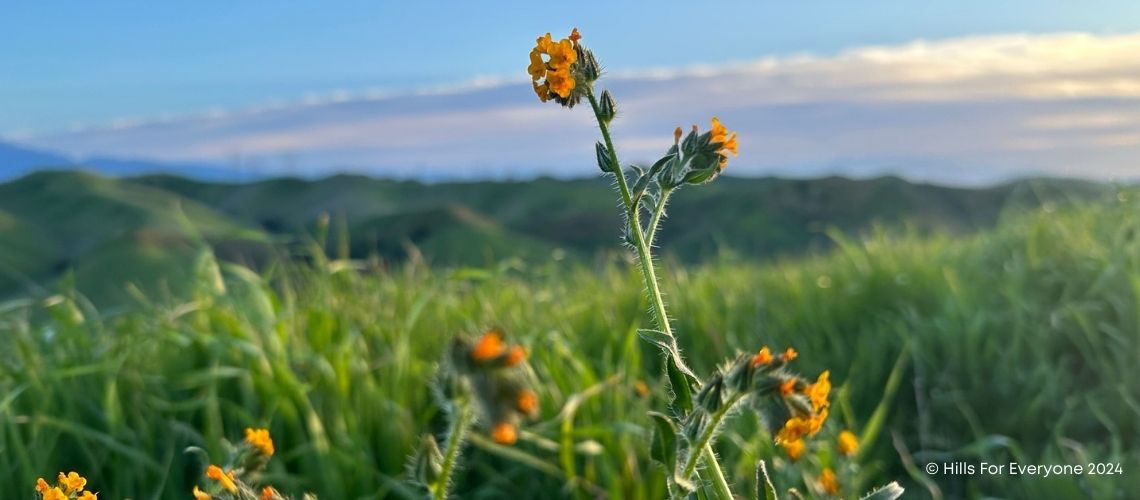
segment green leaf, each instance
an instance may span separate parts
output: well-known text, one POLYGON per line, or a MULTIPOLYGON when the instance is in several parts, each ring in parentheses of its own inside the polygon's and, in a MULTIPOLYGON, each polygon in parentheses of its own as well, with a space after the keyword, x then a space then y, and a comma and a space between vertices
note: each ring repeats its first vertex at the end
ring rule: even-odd
POLYGON ((662 351, 671 352, 673 348, 673 338, 664 332, 656 330, 640 329, 637 332, 638 336, 645 340, 658 346, 662 351))
POLYGON ((756 494, 757 500, 777 500, 778 498, 774 485, 771 481, 766 468, 766 464, 764 460, 760 460, 758 464, 756 474, 757 490, 756 494))
POLYGON ((655 175, 663 169, 667 165, 677 159, 677 153, 671 152, 665 155, 652 165, 650 169, 650 175, 655 175))
POLYGON ((892 482, 868 493, 867 495, 863 496, 861 500, 893 500, 901 497, 905 490, 896 482, 892 482))
POLYGON ((681 369, 677 364, 675 357, 671 356, 666 361, 666 371, 674 397, 672 402, 672 406, 681 413, 686 414, 692 411, 693 407, 690 379, 681 369))
POLYGON ((609 173, 613 171, 611 157, 609 151, 603 143, 599 141, 600 142, 596 142, 596 154, 598 165, 603 173, 609 173))
POLYGON ((677 432, 676 425, 670 417, 657 412, 649 412, 649 415, 654 422, 655 428, 651 445, 651 458, 664 466, 669 474, 675 474, 677 454, 677 432))

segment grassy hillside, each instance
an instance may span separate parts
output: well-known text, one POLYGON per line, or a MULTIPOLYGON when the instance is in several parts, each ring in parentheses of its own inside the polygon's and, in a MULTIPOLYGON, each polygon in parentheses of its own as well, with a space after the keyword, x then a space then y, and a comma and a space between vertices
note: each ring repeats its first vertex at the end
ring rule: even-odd
MULTIPOLYGON (((73 293, 0 305, 0 485, 32 485, 36 476, 80 469, 111 498, 184 497, 202 469, 199 458, 181 451, 191 444, 219 453, 218 443, 249 425, 268 425, 279 444, 268 479, 287 492, 315 491, 325 498, 404 497, 405 457, 422 432, 443 432, 443 422, 429 389, 436 362, 451 334, 497 326, 528 347, 543 418, 510 450, 479 443, 466 450, 455 493, 471 498, 606 495, 612 498, 661 498, 663 473, 648 460, 649 410, 662 410, 665 396, 656 351, 636 338, 647 308, 635 272, 622 262, 549 263, 440 270, 414 264, 396 269, 325 260, 271 266, 262 274, 225 264, 218 275, 207 257, 195 269, 196 291, 185 299, 149 298, 119 314, 103 314, 73 293), (643 379, 652 389, 644 398, 633 389, 643 379), (588 392, 575 413, 563 406, 588 392)), ((744 255, 687 267, 667 258, 662 271, 682 347, 700 374, 737 350, 752 352, 761 344, 796 346, 805 374, 831 369, 836 409, 824 434, 867 426, 892 369, 902 359, 902 386, 887 401, 883 433, 865 447, 857 490, 892 479, 903 480, 912 496, 1048 498, 1124 498, 1139 489, 1140 407, 1140 204, 1130 192, 1108 201, 1087 206, 1005 213, 997 228, 970 236, 875 233, 863 238, 838 237, 835 250, 825 255, 760 263, 744 255), (1124 475, 1038 477, 925 475, 906 465, 956 460, 1035 463, 1120 462, 1124 475)), ((727 428, 717 447, 734 478, 750 478, 758 457, 769 458, 776 483, 791 487, 804 481, 747 413, 727 428)))
POLYGON ((82 290, 105 303, 108 298, 121 297, 125 283, 135 283, 151 291, 164 287, 180 290, 187 276, 182 272, 202 248, 231 241, 270 242, 267 233, 194 201, 126 180, 78 172, 60 173, 45 172, 33 174, 0 186, 0 241, 7 242, 0 247, 0 296, 39 291, 61 275, 69 273, 82 290))
MULTIPOLYGON (((224 260, 258 264, 280 249, 306 245, 314 235, 327 232, 326 251, 336 256, 375 257, 394 264, 415 257, 440 266, 489 265, 509 257, 538 262, 556 254, 583 261, 616 249, 618 225, 610 187, 600 180, 456 183, 430 184, 379 180, 356 176, 337 176, 319 180, 277 179, 245 184, 219 184, 166 176, 111 178, 80 172, 40 172, 0 185, 0 277, 0 297, 40 292, 57 278, 73 271, 79 288, 102 304, 122 301, 124 285, 131 282, 148 294, 184 289, 188 263, 200 248, 213 245, 224 260), (325 215, 332 227, 317 227, 325 215)), ((672 220, 658 238, 661 246, 685 262, 703 262, 731 252, 753 260, 831 248, 830 227, 852 236, 877 226, 904 227, 921 234, 940 231, 963 235, 992 226, 1004 208, 1096 198, 1110 190, 1107 186, 1073 181, 1046 180, 1026 181, 985 189, 960 189, 914 184, 891 177, 861 181, 837 178, 805 180, 727 178, 677 197, 669 213, 672 220)))

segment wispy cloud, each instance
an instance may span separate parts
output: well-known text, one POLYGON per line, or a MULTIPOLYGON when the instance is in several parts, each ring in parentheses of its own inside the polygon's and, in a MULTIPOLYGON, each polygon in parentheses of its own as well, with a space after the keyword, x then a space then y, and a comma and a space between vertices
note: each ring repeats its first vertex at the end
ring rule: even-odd
MULTIPOLYGON (((982 182, 1015 175, 1052 174, 1105 178, 1140 176, 1140 42, 1140 34, 1101 36, 1076 33, 1043 35, 1011 34, 856 48, 831 56, 803 55, 725 65, 612 73, 604 82, 618 97, 622 113, 615 126, 625 160, 650 161, 669 144, 671 128, 716 115, 741 134, 741 157, 731 165, 735 173, 796 175, 893 173, 942 182, 982 182)), ((461 176, 482 175, 588 174, 593 168, 591 117, 586 109, 565 110, 537 103, 525 80, 483 78, 470 85, 395 95, 376 90, 309 97, 305 102, 239 110, 220 110, 187 117, 149 121, 131 120, 31 138, 29 142, 78 155, 113 155, 184 161, 256 161, 265 168, 354 169, 385 175, 461 176)))

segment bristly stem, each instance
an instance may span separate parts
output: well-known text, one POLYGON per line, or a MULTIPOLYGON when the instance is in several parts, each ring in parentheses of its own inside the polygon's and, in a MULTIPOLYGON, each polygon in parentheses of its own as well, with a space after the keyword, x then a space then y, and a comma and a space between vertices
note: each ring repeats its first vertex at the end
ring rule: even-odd
POLYGON ((723 419, 733 407, 744 398, 745 393, 737 393, 730 398, 717 412, 711 415, 707 426, 691 446, 691 452, 682 471, 682 477, 687 480, 696 470, 698 459, 703 459, 706 465, 706 469, 709 473, 712 484, 722 498, 732 498, 732 493, 714 455, 711 445, 713 435, 723 419))
POLYGON ((455 409, 448 436, 447 448, 445 453, 440 475, 434 483, 430 485, 433 500, 442 500, 446 499, 451 482, 451 478, 459 452, 469 426, 472 415, 468 404, 464 399, 459 399, 454 402, 455 409))
MULTIPOLYGON (((586 95, 591 105, 610 158, 610 170, 615 176, 626 210, 627 220, 636 250, 643 277, 652 302, 659 329, 671 339, 673 352, 679 352, 670 324, 665 304, 655 272, 650 245, 653 239, 647 238, 640 224, 640 210, 632 198, 606 122, 601 116, 599 104, 591 87, 587 87, 586 95)), ((733 496, 711 446, 707 442, 704 446, 694 450, 704 457, 705 465, 702 477, 707 473, 721 499, 731 500, 733 496)), ((650 234, 654 235, 668 196, 668 191, 663 191, 651 219, 650 234)), ((675 372, 682 372, 673 356, 666 356, 666 362, 673 364, 675 372)))
POLYGON ((601 117, 599 105, 592 89, 588 89, 586 94, 591 104, 610 157, 612 171, 615 177, 624 202, 630 232, 633 237, 633 242, 638 254, 640 267, 650 295, 658 322, 658 327, 672 339, 672 332, 664 302, 657 280, 650 250, 647 244, 640 223, 639 211, 632 198, 606 123, 601 117))
POLYGON ((653 245, 655 241, 655 235, 665 208, 667 201, 673 190, 672 188, 665 189, 663 188, 661 192, 650 221, 646 238, 649 245, 653 245))

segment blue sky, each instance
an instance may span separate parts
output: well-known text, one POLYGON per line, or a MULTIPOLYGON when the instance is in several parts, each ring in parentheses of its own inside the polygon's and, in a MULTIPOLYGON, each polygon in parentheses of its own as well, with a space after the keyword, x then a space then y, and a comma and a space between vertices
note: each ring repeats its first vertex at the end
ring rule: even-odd
MULTIPOLYGON (((456 172, 462 155, 436 161, 425 152, 353 154, 323 145, 267 151, 237 140, 233 149, 159 150, 152 147, 155 123, 166 127, 205 116, 231 118, 242 111, 317 105, 338 108, 323 115, 291 113, 293 122, 328 123, 344 115, 344 106, 359 102, 359 113, 417 112, 416 103, 374 105, 378 96, 408 96, 424 90, 482 81, 475 91, 497 83, 507 88, 524 76, 525 54, 536 35, 549 30, 559 35, 578 25, 614 77, 654 76, 648 69, 736 68, 764 60, 777 62, 780 69, 766 88, 777 93, 815 87, 811 84, 778 87, 780 79, 796 81, 795 63, 806 55, 844 65, 844 54, 882 46, 903 54, 918 41, 948 44, 928 56, 945 59, 984 43, 1001 44, 1022 36, 1049 50, 1032 52, 1040 62, 1072 43, 1050 35, 1077 32, 1113 46, 1092 51, 1119 50, 1118 38, 1140 32, 1140 3, 1099 1, 1095 8, 1078 2, 659 2, 573 2, 557 8, 548 3, 522 2, 216 2, 174 3, 10 2, 0 8, 0 43, 8 47, 0 65, 0 136, 78 155, 106 154, 167 159, 219 159, 237 155, 294 156, 314 170, 339 165, 364 169, 397 164, 418 153, 427 167, 456 172)), ((877 97, 874 106, 823 95, 794 98, 798 111, 788 101, 761 103, 734 117, 738 123, 764 123, 766 116, 797 123, 830 116, 852 121, 835 134, 858 132, 860 121, 921 122, 923 112, 952 113, 979 105, 970 95, 908 104, 896 114, 877 97)), ((754 173, 794 170, 802 163, 806 174, 899 168, 912 173, 944 164, 984 170, 997 166, 1025 173, 1035 168, 1030 155, 988 166, 954 151, 890 149, 844 150, 830 156, 787 154, 787 162, 754 173)), ((1035 112, 1024 95, 985 96, 982 101, 999 101, 1005 115, 1036 112, 1093 114, 1132 106, 1133 95, 1112 91, 1086 94, 1062 107, 1054 95, 1035 112)), ((732 116, 733 109, 685 105, 692 118, 648 108, 643 113, 662 116, 660 127, 668 131, 676 120, 700 121, 714 111, 732 116)), ((568 155, 546 166, 496 165, 508 175, 559 172, 579 158, 568 155)), ((491 92, 504 109, 525 102, 525 92, 491 92)), ((492 156, 469 145, 471 162, 490 166, 492 156)), ((635 133, 640 134, 658 126, 643 116, 635 133)), ((797 124, 809 137, 819 123, 797 124)), ((757 126, 756 133, 771 133, 772 127, 757 126)), ((633 98, 641 86, 627 83, 633 98)), ((847 68, 858 75, 871 66, 847 68)), ((174 134, 165 138, 173 143, 186 136, 174 134)), ((756 73, 736 76, 755 82, 756 73)), ((456 109, 470 106, 457 98, 456 109)), ((1099 72, 1088 81, 1103 81, 1099 72)))

